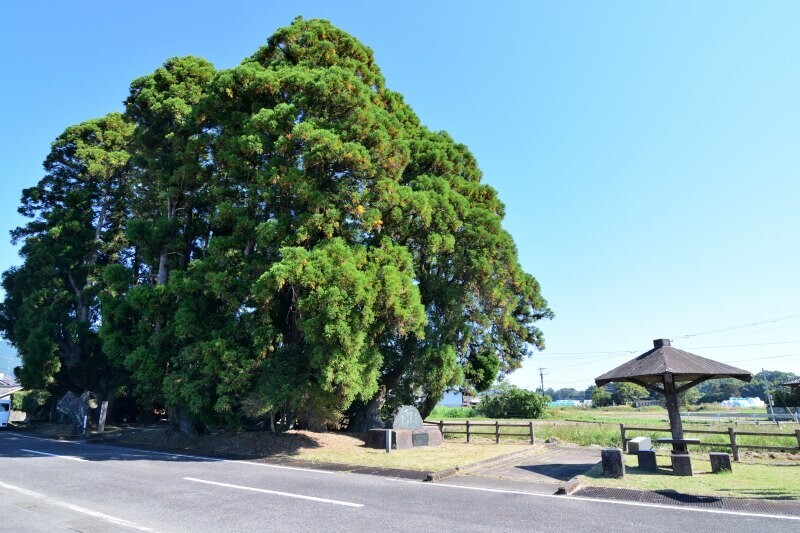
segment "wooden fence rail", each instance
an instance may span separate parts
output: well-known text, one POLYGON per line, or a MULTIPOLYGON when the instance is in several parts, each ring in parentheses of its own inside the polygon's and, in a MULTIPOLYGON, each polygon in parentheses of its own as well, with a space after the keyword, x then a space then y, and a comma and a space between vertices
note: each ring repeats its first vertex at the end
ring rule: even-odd
MULTIPOLYGON (((734 461, 739 461, 739 448, 780 451, 785 450, 800 451, 800 429, 794 431, 794 433, 771 433, 743 432, 737 431, 732 427, 728 427, 726 431, 684 429, 683 433, 727 435, 730 442, 729 444, 722 443, 701 442, 693 445, 704 446, 727 446, 731 448, 734 461), (737 440, 738 436, 782 437, 787 438, 795 437, 797 441, 797 445, 779 446, 747 445, 739 444, 737 440)), ((627 451, 627 444, 630 439, 625 436, 628 431, 646 431, 653 432, 670 433, 670 428, 627 427, 622 422, 620 425, 622 447, 623 451, 627 451)))
POLYGON ((499 443, 501 436, 529 437, 531 446, 535 444, 535 434, 533 420, 525 424, 509 423, 502 423, 498 421, 490 422, 472 422, 469 420, 462 422, 446 422, 441 420, 437 422, 425 421, 426 424, 438 426, 443 435, 448 434, 457 434, 466 435, 466 442, 470 443, 470 437, 478 435, 483 436, 495 436, 495 443, 499 443), (507 428, 505 427, 518 428, 524 428, 526 432, 509 433, 501 432, 499 428, 507 428), (473 431, 475 427, 480 428, 494 428, 494 431, 473 431), (457 429, 447 429, 449 428, 459 428, 457 429), (460 429, 465 427, 465 431, 460 429))

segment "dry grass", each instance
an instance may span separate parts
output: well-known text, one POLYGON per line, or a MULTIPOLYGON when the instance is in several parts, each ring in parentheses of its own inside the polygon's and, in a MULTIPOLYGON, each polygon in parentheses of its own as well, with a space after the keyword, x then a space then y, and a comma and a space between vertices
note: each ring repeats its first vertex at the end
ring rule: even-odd
POLYGON ((395 450, 389 453, 382 449, 366 448, 361 440, 347 437, 351 442, 336 442, 318 447, 301 450, 294 458, 317 462, 326 462, 390 468, 397 468, 431 472, 460 466, 514 452, 531 449, 530 444, 506 443, 470 443, 446 441, 439 447, 423 447, 406 450, 395 450))
MULTIPOLYGON (((334 432, 318 433, 301 430, 295 430, 275 435, 269 432, 239 432, 219 430, 193 439, 170 432, 162 426, 145 426, 138 425, 128 428, 110 428, 107 436, 112 438, 114 443, 121 445, 178 452, 187 454, 224 456, 254 459, 268 458, 277 459, 293 459, 321 463, 334 463, 351 465, 406 469, 429 472, 462 466, 475 462, 522 450, 533 450, 529 444, 513 440, 496 444, 488 439, 468 444, 462 441, 446 441, 439 447, 422 447, 409 450, 396 450, 387 454, 385 450, 366 448, 362 440, 354 435, 334 432)), ((69 435, 70 427, 66 425, 38 423, 25 430, 49 437, 69 435)))

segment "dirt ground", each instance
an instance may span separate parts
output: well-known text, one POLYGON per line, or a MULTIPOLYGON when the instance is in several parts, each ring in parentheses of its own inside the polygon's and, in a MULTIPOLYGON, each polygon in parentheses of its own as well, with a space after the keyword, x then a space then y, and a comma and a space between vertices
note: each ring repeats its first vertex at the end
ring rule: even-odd
MULTIPOLYGON (((293 430, 277 435, 263 431, 257 432, 213 430, 194 439, 171 432, 168 428, 162 425, 129 425, 108 427, 104 434, 90 433, 88 439, 94 441, 102 440, 110 443, 152 449, 209 455, 248 458, 272 457, 279 458, 290 458, 310 449, 327 448, 350 448, 362 446, 364 441, 354 435, 334 433, 317 433, 301 430, 293 430)), ((54 438, 73 438, 70 425, 45 423, 34 423, 19 429, 26 432, 54 438)))

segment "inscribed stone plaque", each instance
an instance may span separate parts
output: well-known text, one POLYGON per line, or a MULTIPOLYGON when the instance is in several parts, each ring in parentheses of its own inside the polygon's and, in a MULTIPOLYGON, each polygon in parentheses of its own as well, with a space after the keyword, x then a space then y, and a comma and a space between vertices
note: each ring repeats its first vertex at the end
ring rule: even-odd
POLYGON ((418 411, 414 406, 405 405, 400 407, 394 412, 392 426, 393 429, 408 429, 413 430, 422 428, 423 424, 422 418, 418 411))
POLYGON ((428 446, 429 442, 429 435, 426 433, 420 433, 414 432, 416 433, 412 433, 412 444, 414 447, 421 446, 428 446))

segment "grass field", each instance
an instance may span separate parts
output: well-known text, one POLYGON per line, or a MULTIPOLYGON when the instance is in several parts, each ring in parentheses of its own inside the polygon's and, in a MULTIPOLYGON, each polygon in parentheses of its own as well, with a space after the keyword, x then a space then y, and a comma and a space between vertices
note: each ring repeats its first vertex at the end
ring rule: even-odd
POLYGON ((733 463, 731 472, 712 474, 708 456, 704 454, 692 454, 692 463, 695 476, 688 477, 675 476, 671 473, 669 452, 658 453, 657 460, 659 467, 658 472, 647 472, 639 469, 636 455, 625 455, 626 469, 626 477, 619 479, 603 478, 601 465, 597 465, 580 478, 585 485, 618 488, 624 488, 655 491, 673 490, 682 493, 708 496, 800 500, 800 461, 753 461, 745 463, 733 463))
MULTIPOLYGON (((626 406, 598 409, 574 408, 561 408, 548 410, 548 418, 534 421, 536 440, 555 439, 584 446, 621 446, 620 423, 630 427, 641 427, 662 429, 663 431, 635 431, 628 434, 629 438, 635 436, 647 436, 653 439, 669 436, 668 423, 665 409, 658 407, 633 408, 626 406)), ((799 425, 785 423, 779 428, 772 424, 737 423, 724 419, 720 420, 683 420, 683 426, 688 437, 701 438, 703 443, 719 444, 718 447, 702 448, 708 451, 729 451, 730 438, 726 435, 692 434, 692 430, 727 432, 728 427, 734 427, 737 432, 758 432, 759 436, 736 436, 739 446, 783 446, 796 448, 798 444, 795 436, 775 436, 776 433, 793 434, 799 425)), ((487 419, 475 415, 474 408, 439 408, 427 420, 431 422, 442 420, 451 423, 469 420, 476 423, 487 419), (466 414, 474 416, 458 416, 466 414)), ((445 434, 447 440, 466 440, 464 435, 445 434)), ((519 428, 501 428, 501 435, 520 432, 519 428)), ((447 428, 453 431, 465 432, 466 424, 447 428)), ((527 420, 507 420, 502 422, 513 424, 525 424, 527 420)), ((501 437, 503 442, 515 439, 523 440, 527 437, 501 437)), ((493 431, 489 428, 481 428, 476 431, 493 431)))

